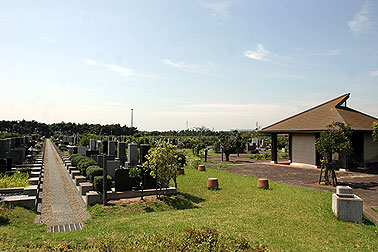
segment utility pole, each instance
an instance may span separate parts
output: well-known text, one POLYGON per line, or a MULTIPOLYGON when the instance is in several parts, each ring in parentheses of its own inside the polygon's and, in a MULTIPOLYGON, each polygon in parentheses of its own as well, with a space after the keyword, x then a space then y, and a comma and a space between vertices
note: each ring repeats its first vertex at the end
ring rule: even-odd
POLYGON ((133 127, 133 109, 131 109, 131 127, 133 127))

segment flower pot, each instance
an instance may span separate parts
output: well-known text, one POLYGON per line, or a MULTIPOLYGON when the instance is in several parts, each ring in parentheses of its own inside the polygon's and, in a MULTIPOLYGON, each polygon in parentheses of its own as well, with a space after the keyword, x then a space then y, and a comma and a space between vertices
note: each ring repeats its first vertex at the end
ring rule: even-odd
POLYGON ((265 189, 269 189, 269 184, 268 179, 259 179, 258 182, 258 188, 265 189))
POLYGON ((219 185, 218 184, 218 179, 216 178, 208 178, 207 187, 209 190, 212 189, 217 190, 219 185))
POLYGON ((205 171, 206 170, 205 165, 198 165, 198 170, 201 171, 205 171))

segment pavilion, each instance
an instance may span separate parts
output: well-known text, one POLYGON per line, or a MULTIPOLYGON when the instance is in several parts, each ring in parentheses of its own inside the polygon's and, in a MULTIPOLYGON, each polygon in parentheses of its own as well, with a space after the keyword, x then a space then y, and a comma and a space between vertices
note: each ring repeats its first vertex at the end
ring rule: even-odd
POLYGON ((272 163, 277 163, 277 134, 289 134, 289 154, 290 164, 299 165, 304 165, 312 167, 320 167, 320 156, 315 147, 315 141, 320 136, 320 132, 327 130, 327 126, 335 122, 341 122, 351 127, 352 131, 352 136, 353 154, 344 158, 344 168, 349 169, 355 169, 358 167, 366 167, 378 165, 378 142, 374 142, 371 135, 373 122, 378 122, 378 118, 376 118, 347 107, 347 101, 351 94, 345 94, 341 96, 283 120, 266 127, 261 130, 261 132, 271 134, 272 142, 271 150, 272 154, 272 163))

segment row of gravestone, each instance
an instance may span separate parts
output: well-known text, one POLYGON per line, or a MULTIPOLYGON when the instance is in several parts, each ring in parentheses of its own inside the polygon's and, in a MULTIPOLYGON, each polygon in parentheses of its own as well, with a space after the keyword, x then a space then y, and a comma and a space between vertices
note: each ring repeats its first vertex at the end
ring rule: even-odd
POLYGON ((4 169, 4 166, 6 166, 6 170, 10 170, 13 164, 21 164, 25 161, 28 154, 33 152, 29 149, 33 140, 36 140, 37 136, 25 136, 23 137, 13 137, 4 139, 0 139, 0 171, 4 169))
MULTIPOLYGON (((104 140, 102 142, 91 139, 89 142, 89 147, 77 146, 67 146, 69 157, 73 154, 78 154, 89 157, 96 161, 99 166, 103 167, 104 154, 106 154, 107 161, 106 159, 107 174, 113 178, 115 182, 115 191, 127 191, 135 187, 139 186, 138 178, 131 178, 129 175, 130 168, 134 167, 137 165, 142 165, 146 160, 146 156, 150 148, 150 144, 141 144, 139 150, 139 158, 138 155, 138 144, 128 144, 128 155, 126 155, 126 143, 122 142, 104 140)), ((143 178, 144 184, 144 188, 156 188, 156 181, 150 176, 150 171, 146 171, 143 178)))

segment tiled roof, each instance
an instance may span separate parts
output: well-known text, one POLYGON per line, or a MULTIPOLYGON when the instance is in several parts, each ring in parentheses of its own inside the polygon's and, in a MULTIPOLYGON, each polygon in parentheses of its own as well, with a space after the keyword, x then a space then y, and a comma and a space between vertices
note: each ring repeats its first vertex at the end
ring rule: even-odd
POLYGON ((334 122, 341 122, 350 126, 354 130, 371 131, 372 129, 373 122, 378 122, 377 118, 365 114, 341 105, 348 99, 350 94, 345 94, 341 96, 305 111, 283 120, 262 129, 262 132, 279 132, 283 133, 288 132, 309 131, 313 131, 317 132, 326 130, 328 125, 332 124, 334 122))

